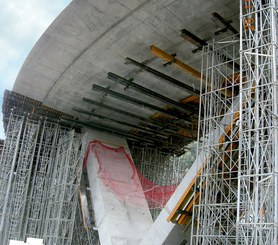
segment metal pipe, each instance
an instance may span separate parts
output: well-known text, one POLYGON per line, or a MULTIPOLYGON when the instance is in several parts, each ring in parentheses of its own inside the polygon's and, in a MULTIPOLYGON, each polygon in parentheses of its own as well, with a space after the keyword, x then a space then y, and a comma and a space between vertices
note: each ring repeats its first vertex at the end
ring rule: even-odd
POLYGON ((175 65, 179 67, 188 74, 200 81, 201 81, 202 77, 200 72, 196 70, 192 67, 186 64, 172 55, 155 46, 156 45, 151 45, 150 47, 151 53, 157 57, 161 58, 163 61, 170 62, 175 65))
POLYGON ((130 63, 135 65, 141 68, 146 71, 147 71, 168 81, 172 83, 171 84, 176 86, 180 88, 182 88, 186 91, 191 94, 199 95, 200 93, 200 91, 184 83, 169 76, 154 69, 142 63, 136 61, 128 57, 124 60, 126 60, 126 64, 128 64, 130 63))
POLYGON ((176 132, 174 131, 179 128, 174 127, 170 127, 170 126, 164 123, 158 121, 145 118, 132 113, 127 112, 111 106, 103 104, 99 102, 87 98, 83 98, 83 101, 106 109, 132 118, 135 119, 139 120, 144 123, 155 126, 156 127, 161 127, 165 129, 168 127, 171 132, 176 132))
POLYGON ((238 31, 231 25, 231 21, 228 21, 224 19, 221 15, 216 12, 215 12, 211 14, 214 15, 212 16, 218 19, 218 20, 226 26, 226 28, 219 31, 215 32, 215 35, 219 35, 221 33, 225 31, 225 29, 229 30, 235 34, 239 37, 240 36, 238 31))
MULTIPOLYGON (((40 139, 38 147, 37 155, 40 156, 43 148, 43 142, 44 136, 46 133, 46 121, 47 123, 46 119, 43 123, 43 126, 40 133, 40 139)), ((27 231, 28 222, 30 217, 29 217, 31 210, 31 205, 28 205, 26 213, 26 217, 28 217, 24 225, 23 231, 22 233, 24 238, 26 237, 27 231)), ((31 186, 30 191, 30 199, 32 200, 34 194, 34 190, 36 183, 36 177, 33 177, 31 186)), ((39 171, 38 168, 39 170, 40 157, 37 157, 35 164, 34 171, 31 175, 36 176, 37 172, 39 171)), ((40 223, 41 225, 41 222, 40 223)))
MULTIPOLYGON (((202 76, 200 72, 189 66, 180 60, 176 58, 175 58, 170 54, 160 49, 154 45, 152 45, 150 46, 151 50, 151 53, 157 57, 161 58, 162 60, 170 62, 171 61, 173 61, 173 64, 180 68, 184 71, 200 81, 206 79, 204 75, 202 76)), ((187 102, 188 98, 198 99, 199 98, 199 94, 198 96, 194 95, 191 96, 186 98, 182 100, 181 99, 181 103, 187 103, 186 100, 187 102)), ((221 92, 222 95, 224 96, 228 95, 231 96, 231 92, 225 89, 224 88, 221 92)), ((187 107, 191 107, 193 109, 194 107, 190 106, 192 105, 187 105, 187 107)), ((204 93, 206 88, 203 88, 205 89, 201 92, 204 93)), ((189 103, 190 101, 190 100, 188 101, 189 103)))
POLYGON ((60 120, 67 121, 77 124, 78 125, 79 125, 91 128, 92 129, 99 131, 116 135, 129 139, 137 141, 143 141, 149 143, 154 144, 154 139, 150 139, 147 137, 142 137, 130 134, 130 133, 125 132, 118 129, 113 128, 106 126, 94 123, 88 122, 71 119, 65 118, 64 118, 60 120))
POLYGON ((142 107, 148 108, 152 110, 158 111, 166 115, 182 119, 187 122, 191 123, 191 121, 185 119, 180 115, 178 114, 167 110, 153 105, 143 101, 139 100, 133 98, 117 92, 109 89, 109 87, 105 88, 100 86, 96 84, 93 84, 92 89, 93 90, 97 92, 102 92, 120 100, 128 102, 139 106, 144 106, 142 107))
POLYGON ((50 211, 47 204, 49 197, 49 193, 51 193, 51 183, 52 173, 54 172, 55 164, 56 153, 58 144, 60 131, 59 129, 59 125, 57 123, 54 128, 53 134, 51 135, 52 137, 51 150, 49 156, 49 161, 47 169, 45 181, 46 181, 45 186, 45 191, 43 194, 43 199, 41 200, 44 200, 41 208, 42 212, 41 211, 39 220, 44 220, 44 222, 40 224, 38 229, 40 237, 45 237, 46 235, 48 222, 49 213, 50 211))
POLYGON ((156 134, 158 136, 165 138, 167 138, 167 133, 166 133, 159 131, 146 128, 138 125, 125 122, 124 122, 107 117, 97 114, 93 112, 92 112, 77 108, 74 107, 73 110, 77 112, 91 116, 115 123, 138 129, 144 132, 152 134, 156 134), (160 135, 163 134, 165 135, 160 135))
MULTIPOLYGON (((273 107, 273 111, 275 115, 277 115, 278 111, 277 100, 278 95, 277 86, 277 31, 277 1, 272 0, 271 3, 271 8, 270 12, 271 24, 272 28, 271 29, 271 40, 272 58, 273 56, 272 63, 272 78, 273 83, 272 87, 273 91, 273 101, 272 99, 273 107)), ((275 222, 276 226, 274 229, 274 236, 277 240, 278 234, 278 180, 278 121, 277 116, 275 116, 274 119, 273 123, 274 129, 273 135, 274 139, 273 152, 274 150, 274 162, 273 166, 274 176, 274 200, 276 200, 273 208, 274 210, 274 224, 275 222)))
POLYGON ((2 211, 2 217, 0 226, 0 230, 2 233, 3 229, 4 223, 8 205, 9 199, 9 197, 11 193, 12 182, 14 174, 14 171, 16 163, 19 147, 20 145, 21 135, 23 128, 25 116, 23 116, 21 124, 18 132, 16 145, 14 151, 13 159, 11 165, 11 169, 9 175, 9 179, 6 194, 7 192, 5 199, 2 211))
MULTIPOLYGON (((39 119, 38 124, 36 128, 37 132, 35 133, 35 137, 36 138, 32 139, 32 145, 33 149, 32 150, 31 157, 29 160, 29 164, 27 165, 29 169, 27 176, 27 180, 25 184, 27 186, 29 186, 31 179, 31 175, 34 159, 36 152, 36 146, 38 139, 41 127, 41 119, 39 119)), ((23 224, 25 228, 24 220, 23 211, 20 215, 20 219, 19 226, 18 230, 22 231, 22 229, 23 224)), ((27 200, 28 190, 25 190, 25 192, 23 196, 23 200, 27 200)), ((25 210, 26 205, 26 201, 23 201, 21 209, 24 210, 25 210)), ((35 185, 31 185, 31 191, 33 191, 33 186, 35 185)), ((28 211, 30 208, 30 207, 28 204, 27 207, 28 211)), ((23 229, 24 234, 25 236, 25 229, 23 229)), ((26 227, 27 225, 27 219, 26 221, 26 227)), ((34 184, 34 181, 32 181, 33 183, 31 184, 34 184)), ((28 124, 28 120, 27 118, 27 122, 28 124)), ((32 192, 30 192, 31 194, 32 196, 32 192)), ((38 157, 37 160, 38 162, 38 157)), ((37 163, 36 166, 37 168, 37 163)), ((35 176, 34 174, 33 176, 35 176)), ((26 142, 25 143, 26 145, 26 142)))
POLYGON ((181 32, 181 37, 182 37, 187 41, 188 41, 197 47, 198 48, 194 50, 191 52, 196 53, 198 51, 202 50, 203 47, 208 45, 208 43, 204 40, 198 37, 189 31, 185 29, 182 29, 181 32))
POLYGON ((139 92, 149 96, 160 101, 165 102, 186 113, 196 113, 196 111, 194 111, 191 109, 185 108, 185 106, 167 97, 153 91, 147 88, 137 84, 133 82, 133 79, 128 80, 116 74, 109 72, 108 75, 108 79, 118 82, 123 85, 131 88, 139 92))
POLYGON ((83 101, 106 109, 112 111, 116 112, 123 115, 130 117, 134 119, 134 118, 141 121, 141 122, 157 127, 159 127, 160 132, 166 131, 164 132, 172 136, 180 138, 186 139, 189 138, 182 135, 178 134, 177 135, 177 130, 181 130, 179 129, 186 130, 182 128, 174 125, 171 125, 161 122, 151 119, 146 118, 127 112, 114 107, 103 104, 99 102, 97 102, 91 99, 85 98, 83 98, 83 101))
MULTIPOLYGON (((185 29, 182 29, 181 32, 181 37, 182 37, 187 41, 188 41, 197 47, 197 49, 195 49, 191 52, 195 53, 198 51, 202 50, 204 46, 206 46, 209 44, 204 40, 203 40, 196 36, 192 33, 185 29)), ((239 72, 240 68, 240 65, 236 62, 229 58, 224 54, 222 53, 223 54, 219 54, 220 58, 222 61, 223 62, 227 62, 227 66, 231 68, 232 70, 237 69, 239 72)))
MULTIPOLYGON (((172 131, 168 130, 168 132, 160 130, 150 129, 137 125, 131 124, 113 119, 105 117, 101 115, 96 114, 92 112, 77 108, 73 108, 73 110, 80 113, 89 115, 100 118, 110 121, 120 124, 135 128, 136 128, 142 131, 151 133, 155 135, 166 139, 167 138, 170 136, 171 136, 184 139, 192 138, 176 133, 172 133, 172 131)), ((183 131, 187 131, 188 130, 182 129, 183 131)))

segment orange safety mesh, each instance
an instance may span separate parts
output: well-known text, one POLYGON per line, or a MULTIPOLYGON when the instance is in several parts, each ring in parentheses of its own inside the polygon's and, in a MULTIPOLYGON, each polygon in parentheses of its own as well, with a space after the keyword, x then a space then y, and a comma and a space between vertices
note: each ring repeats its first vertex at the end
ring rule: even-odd
POLYGON ((144 205, 146 198, 150 209, 164 207, 167 202, 176 189, 178 185, 160 186, 147 179, 138 172, 134 163, 130 155, 126 152, 124 147, 116 148, 112 148, 103 144, 102 142, 96 140, 89 143, 84 160, 83 167, 85 169, 90 152, 96 157, 99 165, 98 170, 98 174, 104 185, 112 191, 120 200, 131 203, 137 206, 144 205), (130 164, 131 168, 125 168, 126 164, 130 164), (124 168, 125 173, 122 172, 124 168))

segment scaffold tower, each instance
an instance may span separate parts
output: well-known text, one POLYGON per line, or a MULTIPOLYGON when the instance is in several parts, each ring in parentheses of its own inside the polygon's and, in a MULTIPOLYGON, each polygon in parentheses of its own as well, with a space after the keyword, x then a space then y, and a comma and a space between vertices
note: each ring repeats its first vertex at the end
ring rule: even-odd
POLYGON ((240 0, 240 14, 241 24, 240 41, 238 38, 215 42, 204 48, 202 75, 202 88, 200 108, 199 145, 198 152, 206 157, 198 171, 195 187, 195 198, 196 202, 194 207, 191 244, 265 244, 272 245, 278 243, 278 114, 277 59, 277 9, 278 1, 272 0, 258 1, 240 0))
POLYGON ((11 114, 8 125, 7 130, 5 143, 3 149, 1 156, 1 170, 0 174, 1 178, 0 185, 0 215, 1 213, 0 220, 0 233, 3 243, 9 235, 9 230, 4 228, 9 227, 10 223, 9 215, 9 211, 11 203, 8 201, 12 199, 11 193, 13 181, 13 173, 15 172, 17 156, 17 153, 20 146, 20 138, 23 128, 24 117, 11 114))
POLYGON ((80 182, 82 167, 80 163, 82 161, 80 151, 82 144, 81 137, 76 137, 74 131, 70 131, 60 138, 59 143, 58 141, 57 155, 52 171, 51 184, 49 190, 47 213, 45 219, 46 224, 43 237, 46 244, 69 245, 71 244, 72 238, 78 199, 78 190, 80 182))
POLYGON ((239 63, 239 40, 235 37, 219 42, 214 42, 203 49, 202 86, 202 92, 200 96, 200 114, 198 148, 198 154, 203 155, 205 160, 199 165, 198 174, 195 184, 195 198, 196 202, 193 211, 193 219, 192 232, 192 244, 235 244, 236 238, 237 185, 238 155, 238 139, 239 99, 239 70, 237 70, 239 63))
POLYGON ((18 115, 11 113, 9 120, 6 134, 6 138, 0 161, 0 174, 1 178, 0 185, 0 236, 1 244, 8 245, 10 239, 20 241, 24 241, 29 237, 43 239, 45 245, 70 245, 73 237, 73 232, 78 199, 78 188, 80 183, 82 168, 82 158, 84 150, 81 146, 84 146, 83 137, 68 125, 61 125, 59 121, 34 115, 18 115))
POLYGON ((277 57, 277 11, 278 3, 276 0, 254 1, 241 1, 240 11, 241 27, 241 62, 242 66, 240 80, 240 98, 242 106, 240 108, 240 129, 239 162, 237 224, 237 244, 278 244, 278 117, 277 57))

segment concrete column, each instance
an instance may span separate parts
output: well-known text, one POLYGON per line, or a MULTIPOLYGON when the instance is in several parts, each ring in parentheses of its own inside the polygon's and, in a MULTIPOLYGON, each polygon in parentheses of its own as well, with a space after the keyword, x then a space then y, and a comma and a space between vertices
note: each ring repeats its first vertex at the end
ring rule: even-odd
MULTIPOLYGON (((168 217, 183 194, 187 189, 193 179, 196 177, 198 169, 202 167, 206 161, 210 157, 209 153, 204 150, 200 152, 198 156, 172 196, 159 215, 155 221, 151 228, 142 241, 140 245, 171 245, 184 244, 185 240, 189 243, 191 234, 190 231, 191 226, 184 230, 185 227, 179 226, 167 221, 168 217)), ((234 113, 232 116, 229 114, 225 115, 222 120, 221 127, 217 128, 211 133, 212 137, 211 144, 218 144, 220 138, 225 131, 226 125, 230 125, 232 117, 239 111, 239 97, 233 103, 234 107, 230 111, 234 113)))
MULTIPOLYGON (((153 223, 151 215, 141 187, 137 188, 138 196, 140 196, 139 205, 136 205, 132 202, 123 200, 113 192, 109 186, 105 185, 103 179, 100 178, 98 173, 99 167, 98 161, 92 151, 89 155, 87 163, 87 168, 92 204, 95 215, 96 227, 98 230, 101 244, 106 245, 135 245, 139 244, 153 223)), ((117 167, 111 160, 111 165, 115 174, 113 180, 116 185, 115 179, 122 185, 134 185, 134 180, 139 181, 137 174, 132 178, 128 177, 132 171, 130 164, 126 161, 121 164, 117 163, 117 167)), ((99 133, 91 130, 87 130, 87 142, 95 140, 103 141, 105 145, 116 148, 119 146, 124 146, 126 151, 129 152, 126 140, 116 137, 99 133)))

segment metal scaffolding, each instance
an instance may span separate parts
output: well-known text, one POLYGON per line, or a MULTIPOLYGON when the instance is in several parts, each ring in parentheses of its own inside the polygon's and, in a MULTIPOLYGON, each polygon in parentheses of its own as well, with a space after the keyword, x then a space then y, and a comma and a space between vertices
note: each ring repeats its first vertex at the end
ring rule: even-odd
POLYGON ((200 114, 204 115, 200 118, 199 127, 199 140, 198 153, 204 155, 205 161, 199 165, 198 176, 195 185, 195 198, 196 202, 194 207, 192 220, 197 222, 192 224, 192 244, 235 244, 236 238, 237 189, 238 153, 238 136, 239 136, 237 123, 239 118, 239 74, 235 68, 239 61, 239 41, 235 38, 231 38, 219 42, 215 42, 205 47, 203 55, 202 80, 202 92, 200 96, 200 114))
POLYGON ((195 195, 196 203, 194 207, 192 233, 192 244, 277 244, 278 240, 278 128, 277 46, 277 12, 278 2, 274 0, 259 1, 255 0, 240 0, 241 33, 239 42, 235 40, 216 42, 205 47, 203 59, 202 80, 203 91, 201 95, 201 112, 204 118, 200 119, 199 138, 203 141, 199 146, 199 152, 206 155, 206 160, 202 163, 195 186, 195 195), (239 61, 240 70, 235 69, 239 61))
POLYGON ((11 113, 6 133, 6 138, 1 157, 0 168, 0 173, 1 177, 0 188, 1 233, 0 234, 1 244, 6 245, 10 239, 19 240, 26 240, 27 237, 32 237, 43 238, 46 245, 58 245, 71 244, 76 209, 78 197, 77 190, 79 186, 82 167, 81 156, 82 158, 82 138, 69 128, 61 126, 58 122, 54 122, 49 120, 26 115, 20 116, 11 113))
POLYGON ((0 139, 0 157, 2 155, 2 151, 4 146, 4 140, 0 139))
POLYGON ((278 4, 277 0, 272 0, 258 1, 260 0, 244 1, 241 0, 240 12, 241 26, 241 59, 242 67, 240 84, 241 84, 240 133, 240 157, 238 191, 237 224, 237 244, 278 244, 278 117, 277 57, 277 10, 278 4))
POLYGON ((35 156, 34 166, 33 173, 31 177, 32 182, 29 191, 29 204, 26 211, 26 217, 23 232, 23 237, 30 237, 39 238, 43 236, 42 231, 43 226, 44 228, 44 211, 46 207, 45 201, 47 197, 47 192, 44 190, 47 190, 50 183, 49 179, 51 172, 51 167, 54 163, 55 155, 56 151, 55 144, 57 140, 59 128, 57 124, 50 122, 44 121, 42 127, 40 134, 41 134, 40 140, 38 143, 37 152, 35 156))
MULTIPOLYGON (((162 151, 158 148, 152 148, 147 146, 143 147, 133 146, 131 148, 132 156, 135 164, 138 170, 144 178, 146 178, 154 183, 159 186, 168 186, 172 185, 179 184, 194 161, 196 144, 193 141, 188 147, 188 151, 184 155, 180 156, 176 156, 171 153, 167 153, 162 151)), ((155 220, 161 211, 163 207, 151 208, 151 204, 149 203, 150 210, 153 218, 155 220)), ((144 183, 143 185, 143 191, 144 189, 144 183)))
POLYGON ((82 214, 80 202, 78 202, 78 206, 77 208, 75 221, 74 228, 74 232, 73 237, 72 244, 93 245, 100 245, 99 237, 98 235, 98 231, 93 228, 94 227, 89 227, 85 228, 82 217, 82 214))
POLYGON ((47 213, 45 219, 46 223, 44 233, 44 240, 46 244, 70 245, 72 240, 74 223, 78 197, 78 192, 77 192, 80 182, 81 174, 82 170, 80 149, 82 144, 81 138, 75 136, 74 131, 70 131, 61 137, 59 141, 54 165, 52 169, 53 173, 51 179, 51 185, 49 191, 47 213))
POLYGON ((8 213, 10 219, 9 236, 12 240, 21 237, 22 226, 24 222, 24 218, 26 205, 28 201, 27 196, 30 183, 32 168, 36 147, 37 140, 39 132, 40 121, 35 120, 35 121, 27 118, 24 125, 24 130, 21 139, 20 149, 18 155, 15 172, 13 180, 13 186, 11 190, 11 194, 12 198, 10 202, 10 207, 8 213))
POLYGON ((7 243, 7 239, 9 236, 9 229, 6 228, 10 226, 10 221, 9 210, 11 205, 10 201, 12 198, 11 191, 12 193, 13 176, 15 171, 17 158, 17 153, 20 146, 20 138, 22 131, 23 127, 24 117, 22 116, 17 116, 12 114, 10 117, 6 134, 6 138, 1 156, 1 169, 0 174, 1 178, 0 185, 0 209, 1 217, 0 229, 1 239, 4 243, 7 243))

